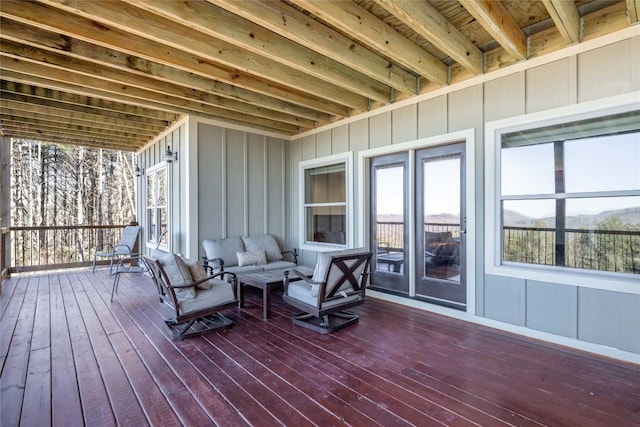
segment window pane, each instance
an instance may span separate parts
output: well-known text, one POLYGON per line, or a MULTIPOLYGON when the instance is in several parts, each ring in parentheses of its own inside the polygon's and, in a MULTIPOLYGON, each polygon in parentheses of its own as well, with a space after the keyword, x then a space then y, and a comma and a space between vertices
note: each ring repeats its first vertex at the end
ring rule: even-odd
POLYGON ((150 207, 155 206, 155 174, 152 173, 147 175, 147 207, 150 207))
POLYGON ((306 207, 307 241, 341 244, 346 244, 346 206, 324 206, 320 207, 306 207))
POLYGON ((162 169, 158 170, 157 174, 158 180, 158 195, 157 206, 167 206, 167 172, 166 167, 162 169))
POLYGON ((556 224, 555 211, 555 200, 550 199, 542 200, 512 200, 503 202, 503 261, 530 263, 534 264, 555 265, 555 228, 556 224))
POLYGON ((167 234, 162 234, 168 231, 167 214, 167 209, 165 208, 160 208, 162 209, 158 209, 159 213, 160 221, 160 241, 164 244, 166 244, 168 239, 167 238, 167 234))
POLYGON ((584 192, 634 190, 640 189, 640 133, 629 133, 625 134, 614 135, 568 141, 565 142, 565 184, 567 192, 584 192))
POLYGON ((305 169, 305 203, 338 203, 347 201, 346 200, 345 163, 309 169, 305 169))
POLYGON ((502 147, 501 152, 501 195, 509 195, 553 194, 555 190, 554 171, 554 147, 552 143, 511 147, 502 147))
POLYGON ((567 199, 565 266, 594 270, 640 274, 640 197, 605 197, 601 198, 575 199, 567 199))
POLYGON ((151 242, 156 242, 157 235, 156 234, 157 228, 157 224, 156 211, 154 208, 150 208, 147 212, 148 212, 148 229, 149 227, 148 236, 148 240, 151 242))

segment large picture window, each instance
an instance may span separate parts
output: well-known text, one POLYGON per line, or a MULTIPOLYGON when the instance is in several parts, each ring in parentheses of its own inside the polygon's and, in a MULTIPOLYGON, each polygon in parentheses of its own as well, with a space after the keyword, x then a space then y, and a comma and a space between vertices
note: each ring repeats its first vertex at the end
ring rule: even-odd
POLYGON ((168 170, 166 165, 162 165, 161 167, 148 171, 146 175, 147 213, 147 225, 148 229, 147 236, 147 242, 155 246, 167 247, 168 207, 168 170))
POLYGON ((301 163, 301 175, 303 191, 301 198, 303 202, 303 218, 302 233, 304 237, 303 245, 347 246, 349 231, 349 196, 350 190, 349 186, 350 156, 334 156, 330 158, 301 163))
POLYGON ((578 115, 561 120, 548 121, 495 133, 496 193, 494 221, 496 265, 511 266, 525 265, 571 271, 634 277, 640 276, 640 110, 636 108, 621 111, 578 115))

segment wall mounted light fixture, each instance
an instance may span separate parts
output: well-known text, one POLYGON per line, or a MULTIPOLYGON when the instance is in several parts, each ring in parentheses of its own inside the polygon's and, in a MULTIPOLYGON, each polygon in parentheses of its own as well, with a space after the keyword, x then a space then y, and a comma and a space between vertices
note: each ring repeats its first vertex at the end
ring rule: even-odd
POLYGON ((170 147, 171 146, 167 145, 166 150, 164 156, 164 160, 168 163, 170 163, 174 161, 177 161, 177 150, 176 152, 172 152, 170 147))
POLYGON ((136 177, 140 177, 144 175, 144 168, 140 168, 138 164, 136 163, 134 170, 134 173, 136 177))

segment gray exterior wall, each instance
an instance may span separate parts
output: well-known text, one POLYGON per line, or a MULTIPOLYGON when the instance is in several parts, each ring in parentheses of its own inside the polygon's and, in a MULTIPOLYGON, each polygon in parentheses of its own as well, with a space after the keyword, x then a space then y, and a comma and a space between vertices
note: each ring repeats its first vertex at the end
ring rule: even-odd
MULTIPOLYGON (((296 245, 299 238, 299 202, 298 162, 352 150, 355 158, 360 151, 473 128, 476 136, 476 205, 467 209, 474 209, 476 217, 476 296, 475 307, 476 315, 508 324, 617 348, 626 351, 640 354, 640 295, 505 277, 491 276, 484 274, 484 127, 486 122, 537 112, 640 90, 640 37, 634 37, 528 69, 524 69, 487 81, 455 90, 359 120, 310 133, 288 143, 286 152, 288 221, 286 233, 291 244, 296 245)), ((316 256, 314 252, 302 251, 301 262, 313 266, 316 256)), ((357 189, 360 172, 356 169, 354 202, 358 199, 357 189)), ((364 221, 364 214, 355 210, 355 222, 364 221)))
MULTIPOLYGON (((282 139, 229 129, 203 123, 197 123, 197 176, 198 186, 197 195, 198 229, 198 241, 238 236, 251 236, 263 234, 273 234, 286 249, 285 216, 285 145, 282 139)), ((202 256, 201 245, 199 251, 202 256)))

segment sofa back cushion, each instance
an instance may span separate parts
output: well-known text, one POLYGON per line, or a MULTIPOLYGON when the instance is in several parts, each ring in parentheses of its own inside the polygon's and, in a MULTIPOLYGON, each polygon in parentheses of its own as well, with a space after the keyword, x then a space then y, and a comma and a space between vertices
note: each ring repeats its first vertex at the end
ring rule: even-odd
POLYGON ((241 237, 247 252, 253 252, 264 251, 268 262, 278 261, 283 259, 282 253, 278 243, 274 236, 269 234, 252 237, 241 237))
POLYGON ((203 240, 203 248, 208 259, 219 258, 223 259, 225 267, 238 265, 238 260, 236 254, 238 252, 244 252, 245 249, 242 238, 238 237, 231 237, 231 238, 212 240, 203 240))

